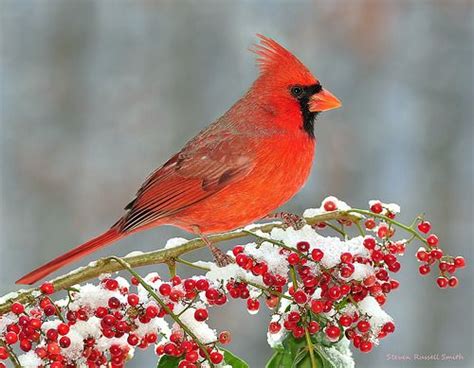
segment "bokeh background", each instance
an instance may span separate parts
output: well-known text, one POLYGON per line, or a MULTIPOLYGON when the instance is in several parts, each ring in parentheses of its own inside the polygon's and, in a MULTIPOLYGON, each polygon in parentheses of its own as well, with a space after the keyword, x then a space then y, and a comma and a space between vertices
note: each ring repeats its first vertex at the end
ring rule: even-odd
MULTIPOLYGON (((400 203, 405 222, 424 210, 442 239, 443 246, 454 254, 464 254, 472 265, 473 213, 473 2, 456 0, 381 1, 160 1, 0 0, 1 47, 1 179, 0 294, 15 289, 14 281, 27 271, 112 225, 145 176, 239 98, 258 74, 253 55, 246 50, 256 39, 256 32, 271 36, 289 48, 343 101, 343 108, 323 115, 317 122, 318 145, 314 169, 305 189, 283 208, 297 213, 320 202, 327 194, 333 194, 356 206, 365 206, 372 197, 400 203)), ((413 249, 409 250, 400 275, 401 289, 392 295, 385 309, 397 320, 397 331, 369 355, 354 354, 359 367, 473 367, 472 342, 472 269, 459 274, 461 285, 457 290, 441 291, 435 287, 433 277, 419 278, 413 249), (463 361, 391 361, 386 354, 414 356, 412 354, 462 353, 463 361)), ((240 302, 214 312, 212 324, 230 329, 234 335, 232 350, 246 358, 252 367, 263 367, 271 352, 265 341, 267 312, 250 317, 240 302)), ((160 248, 168 237, 187 235, 174 228, 161 228, 134 236, 89 258, 160 248)), ((154 367, 153 353, 140 353, 129 367, 154 367)), ((208 257, 207 253, 195 253, 190 258, 208 257)))

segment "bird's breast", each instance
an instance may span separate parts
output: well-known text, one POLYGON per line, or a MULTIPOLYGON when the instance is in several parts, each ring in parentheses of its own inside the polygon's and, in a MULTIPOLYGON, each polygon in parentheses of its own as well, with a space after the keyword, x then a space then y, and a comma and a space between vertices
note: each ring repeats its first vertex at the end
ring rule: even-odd
POLYGON ((251 223, 264 217, 291 199, 301 188, 309 176, 312 164, 315 146, 315 141, 308 136, 303 134, 295 137, 284 136, 258 140, 258 142, 249 142, 248 150, 253 150, 255 161, 252 171, 245 177, 231 184, 204 200, 185 209, 171 218, 169 223, 191 231, 197 226, 204 233, 212 233, 231 230, 251 223))

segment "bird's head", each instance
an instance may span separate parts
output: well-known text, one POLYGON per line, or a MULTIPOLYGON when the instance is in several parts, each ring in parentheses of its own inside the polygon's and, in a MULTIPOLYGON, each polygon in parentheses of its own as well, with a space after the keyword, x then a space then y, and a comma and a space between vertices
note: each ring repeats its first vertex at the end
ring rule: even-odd
MULTIPOLYGON (((314 77, 308 69, 291 53, 275 41, 262 35, 258 35, 260 42, 251 49, 257 56, 257 60, 260 70, 259 78, 255 81, 253 89, 260 104, 268 104, 268 109, 278 114, 283 114, 288 117, 295 115, 301 116, 299 125, 312 136, 314 135, 313 128, 314 120, 318 113, 341 107, 341 102, 333 94, 323 87, 318 79, 314 77)), ((286 119, 286 124, 295 124, 291 119, 286 119)))

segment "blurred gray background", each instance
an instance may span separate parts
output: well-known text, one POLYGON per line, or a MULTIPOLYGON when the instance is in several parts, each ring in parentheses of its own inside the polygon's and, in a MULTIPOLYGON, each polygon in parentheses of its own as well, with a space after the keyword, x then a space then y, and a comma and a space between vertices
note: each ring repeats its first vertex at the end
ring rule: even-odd
MULTIPOLYGON (((283 208, 297 213, 320 203, 321 199, 331 193, 361 208, 372 198, 398 202, 402 207, 402 219, 408 222, 421 211, 426 211, 446 249, 453 254, 464 254, 472 266, 473 212, 473 2, 456 0, 434 1, 172 1, 36 1, 0 0, 1 43, 1 183, 0 294, 15 289, 14 281, 26 272, 107 228, 114 222, 145 176, 239 98, 258 74, 253 55, 247 51, 259 32, 276 39, 295 53, 343 102, 343 108, 323 115, 317 122, 318 145, 314 169, 305 189, 283 208)), ((419 278, 413 248, 403 260, 400 290, 392 295, 385 307, 397 322, 397 331, 369 355, 354 354, 359 367, 472 367, 472 268, 459 274, 461 285, 457 290, 439 291, 434 285, 434 277, 419 278), (415 354, 462 353, 463 361, 389 361, 387 354, 411 356, 415 354)), ((266 343, 267 311, 251 317, 240 302, 214 311, 212 325, 232 330, 234 338, 231 350, 246 358, 252 367, 263 367, 271 352, 266 343)), ((174 228, 163 228, 136 235, 88 258, 160 248, 168 237, 187 235, 174 228)), ((129 367, 152 367, 156 357, 149 351, 140 353, 129 367)), ((208 257, 207 253, 195 253, 190 258, 208 257)))

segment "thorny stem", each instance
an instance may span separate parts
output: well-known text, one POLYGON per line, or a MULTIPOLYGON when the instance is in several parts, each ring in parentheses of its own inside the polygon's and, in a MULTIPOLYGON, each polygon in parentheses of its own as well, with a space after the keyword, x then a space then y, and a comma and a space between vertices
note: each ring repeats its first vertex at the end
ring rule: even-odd
POLYGON ((311 368, 317 368, 317 364, 316 359, 314 355, 314 348, 309 332, 307 328, 305 328, 305 333, 307 345, 310 357, 311 363, 311 368))
POLYGON ((194 340, 202 350, 208 360, 211 367, 214 367, 213 363, 211 362, 209 354, 205 346, 197 337, 180 319, 167 305, 156 293, 152 287, 135 271, 131 267, 127 262, 117 257, 109 257, 109 259, 119 263, 125 269, 133 276, 134 276, 145 289, 160 305, 173 320, 194 340))
MULTIPOLYGON (((125 269, 120 263, 115 262, 109 258, 102 258, 84 267, 79 268, 67 274, 58 277, 51 281, 54 286, 54 290, 59 291, 98 277, 102 274, 115 272, 125 269)), ((206 246, 202 239, 195 238, 177 247, 168 249, 164 249, 132 256, 127 256, 120 258, 133 268, 164 263, 177 258, 182 255, 202 248, 206 246)), ((35 295, 39 292, 39 287, 19 291, 10 295, 0 298, 0 315, 7 313, 14 302, 27 303, 37 300, 35 295)), ((344 219, 356 222, 360 220, 360 217, 345 211, 333 211, 314 216, 314 217, 305 218, 306 222, 310 225, 331 220, 344 219)), ((214 244, 228 240, 242 238, 249 235, 249 230, 242 229, 234 231, 218 234, 209 237, 209 240, 214 244)), ((275 228, 282 228, 285 224, 278 222, 263 224, 258 224, 252 227, 251 232, 259 231, 268 232, 275 228)))

